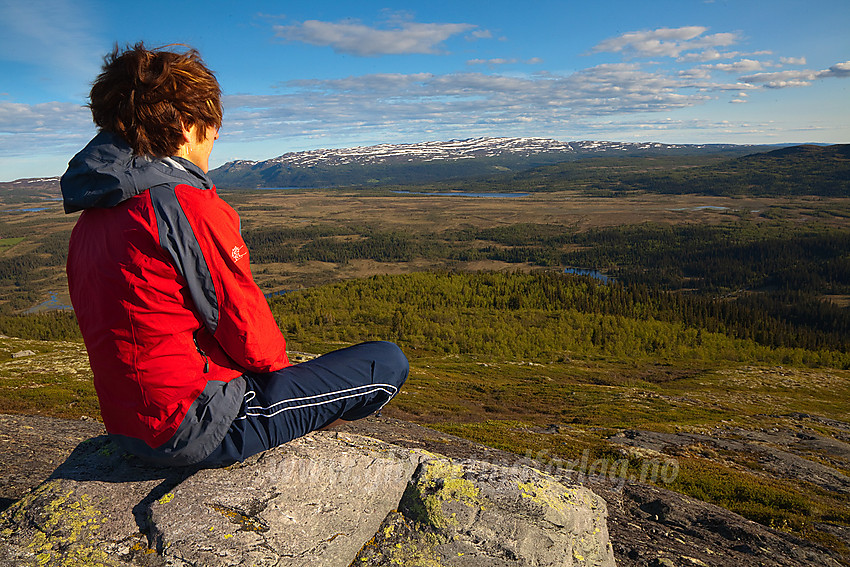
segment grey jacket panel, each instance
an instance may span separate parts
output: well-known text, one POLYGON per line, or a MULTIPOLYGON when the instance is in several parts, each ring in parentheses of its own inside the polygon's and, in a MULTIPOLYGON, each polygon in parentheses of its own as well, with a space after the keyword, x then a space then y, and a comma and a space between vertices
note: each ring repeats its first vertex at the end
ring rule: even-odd
POLYGON ((215 333, 218 324, 219 306, 211 273, 197 238, 187 217, 176 195, 174 186, 161 186, 150 189, 151 200, 156 217, 160 244, 171 256, 178 270, 186 281, 193 302, 203 319, 205 325, 211 334, 215 333))
POLYGON ((192 404, 186 416, 176 432, 166 443, 156 448, 151 448, 143 440, 121 435, 110 435, 123 449, 153 464, 168 466, 186 466, 199 463, 220 445, 231 425, 241 409, 246 389, 246 380, 241 376, 229 382, 213 381, 208 382, 204 390, 192 404))

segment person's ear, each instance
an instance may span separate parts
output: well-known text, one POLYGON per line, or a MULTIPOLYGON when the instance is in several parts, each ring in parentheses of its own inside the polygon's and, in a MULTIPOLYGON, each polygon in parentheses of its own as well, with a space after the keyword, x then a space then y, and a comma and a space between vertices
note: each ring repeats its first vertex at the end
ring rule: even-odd
POLYGON ((184 140, 184 144, 193 144, 196 140, 194 133, 195 126, 191 126, 187 127, 185 123, 181 121, 181 128, 184 140))

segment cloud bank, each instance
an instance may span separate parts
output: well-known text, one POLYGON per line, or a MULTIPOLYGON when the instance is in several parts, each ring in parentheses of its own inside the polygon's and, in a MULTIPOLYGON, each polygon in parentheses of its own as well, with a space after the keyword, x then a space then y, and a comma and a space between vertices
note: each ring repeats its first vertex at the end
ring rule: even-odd
POLYGON ((70 148, 76 150, 86 143, 95 130, 89 109, 79 104, 55 102, 30 105, 26 104, 0 101, 0 153, 4 156, 18 156, 27 155, 35 151, 56 153, 61 152, 67 153, 70 148))
POLYGON ((238 95, 225 98, 226 116, 225 131, 247 138, 309 135, 313 136, 338 135, 344 132, 380 132, 391 128, 395 132, 425 131, 471 135, 477 132, 505 132, 533 125, 543 132, 567 123, 613 115, 672 110, 697 105, 712 98, 700 89, 693 89, 688 80, 656 72, 649 72, 632 63, 599 65, 570 75, 539 74, 526 76, 509 76, 471 72, 440 75, 427 73, 411 74, 378 74, 327 80, 299 80, 282 85, 283 94, 267 96, 238 95))
POLYGON ((290 25, 277 25, 273 27, 276 37, 291 42, 302 42, 318 46, 327 46, 339 53, 344 53, 367 57, 386 55, 415 54, 437 54, 443 51, 440 45, 452 36, 472 31, 475 37, 489 37, 489 33, 484 30, 477 30, 478 26, 462 23, 449 23, 443 24, 404 22, 394 29, 379 29, 355 22, 327 22, 316 20, 310 20, 290 25))
POLYGON ((755 85, 763 85, 768 88, 775 88, 798 87, 809 86, 814 80, 832 78, 845 78, 850 77, 850 60, 833 65, 827 69, 818 71, 814 70, 789 70, 770 73, 759 73, 741 77, 741 81, 755 85))
MULTIPOLYGON (((378 73, 329 79, 299 79, 277 84, 277 94, 224 96, 225 115, 221 142, 230 145, 286 140, 292 146, 340 145, 492 135, 596 136, 625 131, 632 135, 673 130, 743 134, 777 131, 777 125, 714 120, 671 120, 666 114, 720 100, 737 105, 750 104, 758 90, 809 86, 817 80, 850 78, 850 61, 839 62, 823 70, 785 68, 806 65, 805 57, 775 57, 770 51, 744 51, 735 48, 742 38, 736 33, 711 33, 707 27, 691 26, 629 32, 603 41, 591 48, 589 54, 614 54, 615 61, 595 65, 573 72, 517 72, 539 69, 544 59, 509 57, 466 58, 455 73, 378 73), (513 65, 511 74, 501 70, 513 65)), ((277 39, 330 48, 336 52, 365 57, 413 54, 445 54, 445 42, 460 35, 471 41, 493 37, 489 31, 469 23, 422 23, 395 21, 380 29, 354 21, 332 22, 310 20, 272 28, 277 39)), ((80 104, 62 103, 22 104, 0 100, 0 151, 5 156, 26 156, 35 152, 68 154, 82 146, 94 132, 89 111, 80 104)))
MULTIPOLYGON (((589 50, 592 54, 614 53, 623 61, 597 65, 569 74, 542 72, 530 74, 504 73, 497 69, 507 65, 542 63, 540 58, 493 57, 467 59, 466 66, 486 66, 490 72, 422 73, 384 73, 323 80, 304 79, 279 84, 280 94, 260 96, 242 95, 225 98, 229 128, 233 135, 246 139, 307 136, 311 138, 404 135, 423 137, 537 133, 564 130, 594 130, 594 124, 622 123, 629 115, 670 112, 724 98, 735 104, 749 103, 748 91, 789 86, 805 86, 817 79, 850 76, 850 63, 839 63, 823 71, 791 70, 766 71, 784 66, 805 64, 805 57, 785 57, 773 62, 770 51, 740 51, 733 48, 743 40, 738 32, 709 33, 707 26, 690 26, 630 32, 602 41, 589 50), (660 65, 659 58, 672 62, 660 65)), ((471 24, 398 24, 395 29, 385 30, 359 24, 312 21, 274 28, 279 38, 326 46, 341 52, 364 56, 405 53, 440 53, 442 41, 459 34, 491 36, 471 24)), ((707 126, 730 131, 730 123, 706 121, 707 126)))
POLYGON ((704 35, 708 28, 700 26, 688 26, 677 28, 663 28, 647 31, 628 32, 618 37, 605 40, 592 48, 592 52, 598 53, 606 52, 621 53, 629 57, 679 57, 684 51, 691 51, 711 49, 718 47, 726 47, 738 42, 739 38, 736 33, 718 33, 710 35, 704 35))

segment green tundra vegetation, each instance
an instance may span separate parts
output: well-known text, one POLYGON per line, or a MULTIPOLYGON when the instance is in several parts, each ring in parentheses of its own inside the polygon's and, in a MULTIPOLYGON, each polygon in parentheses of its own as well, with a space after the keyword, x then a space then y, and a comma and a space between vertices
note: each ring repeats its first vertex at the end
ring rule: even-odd
POLYGON ((605 358, 621 361, 702 361, 754 362, 850 368, 847 334, 839 335, 803 329, 813 344, 837 344, 837 349, 792 346, 798 330, 787 324, 789 344, 777 346, 768 326, 773 322, 755 318, 751 312, 729 308, 727 303, 651 290, 645 286, 627 286, 617 283, 602 284, 587 276, 573 276, 549 272, 523 273, 490 272, 486 273, 426 273, 369 277, 278 296, 271 299, 272 310, 290 340, 332 342, 386 338, 415 350, 452 355, 474 355, 484 358, 548 362, 576 358, 605 358))
MULTIPOLYGON (((812 226, 795 226, 780 222, 770 224, 743 222, 724 225, 640 225, 578 231, 569 227, 525 224, 417 235, 394 232, 377 232, 361 227, 314 227, 294 229, 256 229, 245 234, 253 259, 259 263, 306 261, 344 262, 366 258, 384 262, 407 261, 417 258, 485 259, 542 266, 579 266, 600 271, 616 281, 591 293, 548 305, 558 313, 569 307, 624 317, 635 317, 634 304, 652 313, 652 317, 669 322, 681 322, 692 328, 721 333, 766 345, 847 351, 850 341, 850 312, 822 297, 850 295, 850 231, 812 226)), ((553 297, 543 296, 540 302, 533 302, 531 292, 525 290, 511 297, 515 303, 504 307, 540 309, 553 297)), ((562 280, 549 278, 544 286, 562 280)))
MULTIPOLYGON (((627 428, 663 431, 706 431, 726 425, 761 428, 788 426, 785 416, 799 412, 848 418, 849 372, 850 360, 846 334, 787 322, 788 345, 776 345, 763 314, 729 309, 732 302, 617 282, 603 283, 591 277, 544 270, 539 272, 417 273, 352 280, 272 297, 271 307, 294 348, 321 352, 349 342, 382 338, 397 341, 411 357, 413 371, 408 386, 388 411, 449 433, 548 462, 579 461, 583 454, 610 470, 625 457, 606 437, 627 428), (811 339, 812 348, 793 346, 792 336, 802 328, 811 339), (791 387, 783 367, 797 368, 798 383, 791 387), (557 433, 543 433, 554 422, 557 433), (834 378, 823 378, 823 367, 834 378)), ((842 542, 816 526, 825 521, 847 525, 850 520, 849 498, 807 484, 760 476, 760 464, 749 455, 726 456, 726 461, 685 454, 677 456, 678 476, 665 486, 725 507, 770 526, 785 529, 846 551, 842 542)), ((644 458, 629 456, 624 473, 638 478, 647 465, 644 458)))

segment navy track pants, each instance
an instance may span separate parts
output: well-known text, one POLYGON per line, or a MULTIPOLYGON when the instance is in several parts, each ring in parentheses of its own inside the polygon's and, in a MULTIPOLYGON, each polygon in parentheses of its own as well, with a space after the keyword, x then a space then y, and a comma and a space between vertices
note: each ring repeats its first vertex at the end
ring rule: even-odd
POLYGON ((252 455, 277 446, 326 426, 339 419, 351 421, 365 417, 379 410, 397 394, 407 377, 409 368, 407 358, 394 343, 379 341, 363 343, 328 353, 317 358, 270 373, 244 375, 247 387, 241 408, 221 444, 199 465, 209 467, 224 466, 241 461, 252 455))

